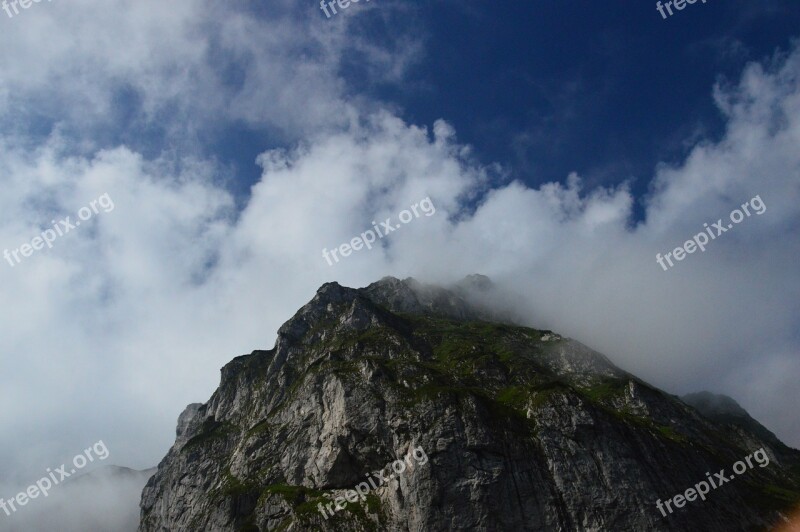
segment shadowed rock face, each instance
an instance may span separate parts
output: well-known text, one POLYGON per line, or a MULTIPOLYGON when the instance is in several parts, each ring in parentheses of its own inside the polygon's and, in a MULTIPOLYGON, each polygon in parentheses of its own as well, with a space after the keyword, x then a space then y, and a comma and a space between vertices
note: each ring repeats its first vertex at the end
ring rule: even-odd
POLYGON ((726 425, 730 430, 741 432, 744 439, 749 434, 756 435, 759 439, 774 445, 780 445, 778 438, 770 431, 753 418, 733 399, 727 396, 708 392, 699 392, 680 397, 683 401, 696 409, 704 416, 720 424, 726 425))
POLYGON ((800 454, 775 440, 766 441, 743 427, 717 423, 681 401, 650 386, 614 366, 607 358, 572 340, 548 331, 477 320, 492 314, 468 303, 469 290, 492 290, 486 278, 472 278, 450 290, 387 278, 358 291, 329 282, 279 330, 275 348, 235 358, 223 368, 220 386, 205 405, 191 405, 180 417, 177 440, 142 493, 140 530, 590 530, 762 530, 778 520, 781 512, 799 498, 800 454), (762 447, 770 458, 769 467, 754 467, 743 476, 709 493, 707 502, 695 501, 663 518, 654 503, 673 497, 762 447), (430 459, 369 492, 364 502, 352 503, 326 520, 317 509, 364 481, 365 477, 420 446, 430 459))

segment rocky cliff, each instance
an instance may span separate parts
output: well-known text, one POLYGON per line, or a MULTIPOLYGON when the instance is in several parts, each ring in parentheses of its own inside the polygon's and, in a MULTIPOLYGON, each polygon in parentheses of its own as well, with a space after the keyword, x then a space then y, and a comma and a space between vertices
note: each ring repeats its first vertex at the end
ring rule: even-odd
POLYGON ((486 288, 487 279, 474 277, 450 290, 389 278, 359 290, 328 283, 279 330, 275 348, 235 358, 223 368, 220 386, 207 403, 190 405, 179 418, 177 440, 142 493, 140 531, 373 530, 708 530, 766 530, 800 499, 800 453, 744 425, 715 421, 691 406, 615 367, 606 357, 556 333, 518 326, 466 301, 466 291, 486 288), (754 467, 695 501, 662 513, 655 504, 674 497, 737 462, 761 448, 770 465, 754 467))

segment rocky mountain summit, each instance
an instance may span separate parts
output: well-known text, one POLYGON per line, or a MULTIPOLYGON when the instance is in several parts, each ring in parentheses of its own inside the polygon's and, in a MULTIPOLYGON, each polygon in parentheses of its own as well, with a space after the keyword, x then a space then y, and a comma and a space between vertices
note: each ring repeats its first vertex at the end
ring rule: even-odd
POLYGON ((191 404, 179 418, 176 442, 142 492, 140 531, 375 530, 443 531, 448 530, 674 530, 701 531, 767 530, 800 501, 800 453, 737 419, 717 419, 615 367, 608 358, 554 332, 519 326, 473 302, 469 296, 492 289, 489 279, 473 275, 449 290, 408 279, 385 278, 361 290, 328 283, 279 330, 275 348, 235 358, 222 369, 221 384, 206 404, 191 404), (687 502, 670 513, 660 512, 655 502, 668 500, 760 449, 764 450, 769 466, 758 465, 707 494, 705 501, 687 502))

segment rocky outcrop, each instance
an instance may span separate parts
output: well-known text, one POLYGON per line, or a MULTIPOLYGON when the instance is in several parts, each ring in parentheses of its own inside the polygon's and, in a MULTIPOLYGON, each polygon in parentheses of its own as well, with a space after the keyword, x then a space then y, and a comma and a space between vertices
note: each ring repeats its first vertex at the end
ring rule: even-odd
MULTIPOLYGON (((388 278, 358 291, 329 282, 279 330, 275 348, 235 358, 223 368, 220 386, 205 405, 191 405, 180 417, 176 442, 142 492, 140 531, 211 530, 720 530, 764 530, 779 519, 781 512, 799 499, 800 453, 737 426, 716 422, 685 403, 637 379, 587 347, 551 332, 483 320, 490 314, 468 302, 466 293, 388 278), (696 501, 665 516, 656 508, 656 501, 669 499, 762 447, 771 462, 713 491, 706 502, 696 501), (401 473, 394 469, 398 459, 407 465, 401 473), (409 458, 422 450, 425 462, 409 458)), ((472 278, 461 289, 486 288, 487 280, 472 278)))

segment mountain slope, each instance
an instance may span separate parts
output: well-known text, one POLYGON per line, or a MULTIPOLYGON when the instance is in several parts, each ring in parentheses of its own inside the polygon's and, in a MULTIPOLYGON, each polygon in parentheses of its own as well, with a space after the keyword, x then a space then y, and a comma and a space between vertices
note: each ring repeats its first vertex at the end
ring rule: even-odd
POLYGON ((490 314, 467 303, 459 292, 386 278, 360 291, 329 282, 279 330, 275 348, 236 358, 222 369, 221 385, 205 405, 190 405, 180 418, 177 441, 143 491, 140 530, 663 530, 762 530, 779 520, 781 512, 800 499, 800 453, 742 429, 714 422, 675 397, 663 393, 614 366, 606 357, 553 332, 477 320, 490 314), (697 501, 662 517, 655 503, 672 497, 763 447, 770 465, 756 467, 697 501), (351 502, 331 516, 320 512, 379 471, 413 451, 426 455, 425 463, 407 458, 408 470, 371 487, 362 502, 351 502))

